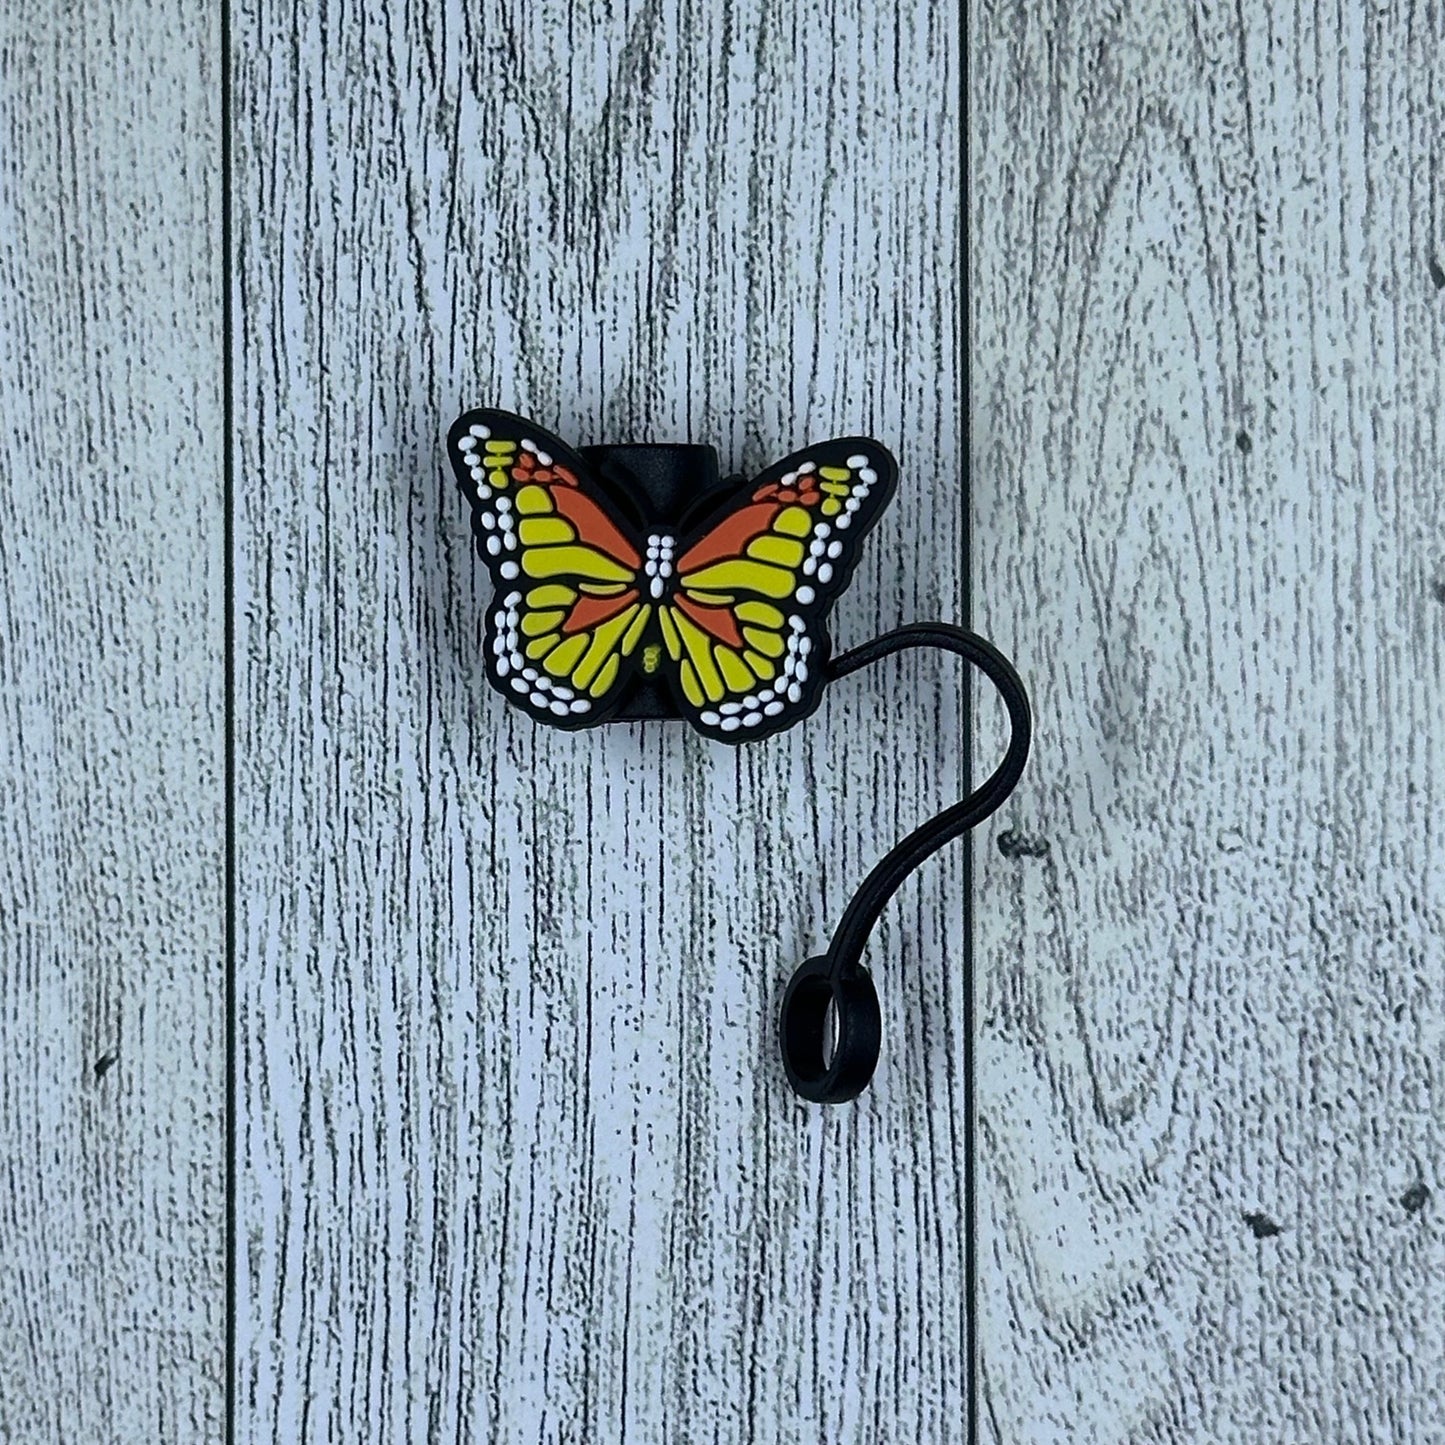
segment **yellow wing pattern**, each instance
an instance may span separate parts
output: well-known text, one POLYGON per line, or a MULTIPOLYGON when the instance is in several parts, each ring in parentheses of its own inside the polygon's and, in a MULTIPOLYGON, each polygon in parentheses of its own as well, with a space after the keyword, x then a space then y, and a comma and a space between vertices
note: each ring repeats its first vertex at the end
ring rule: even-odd
POLYGON ((827 643, 821 620, 855 567, 861 538, 887 498, 890 459, 859 450, 833 457, 841 444, 832 443, 821 458, 804 453, 776 478, 758 485, 747 504, 727 516, 682 552, 676 564, 677 588, 659 610, 661 632, 668 655, 676 665, 678 686, 694 721, 706 731, 728 735, 784 727, 817 704, 827 643))
POLYGON ((607 704, 626 682, 623 666, 646 629, 654 608, 639 589, 642 560, 636 547, 595 498, 582 489, 576 465, 568 465, 554 439, 498 424, 515 420, 503 414, 472 422, 452 440, 459 473, 469 483, 478 543, 497 581, 497 596, 489 615, 487 664, 495 685, 542 720, 582 726, 607 704))

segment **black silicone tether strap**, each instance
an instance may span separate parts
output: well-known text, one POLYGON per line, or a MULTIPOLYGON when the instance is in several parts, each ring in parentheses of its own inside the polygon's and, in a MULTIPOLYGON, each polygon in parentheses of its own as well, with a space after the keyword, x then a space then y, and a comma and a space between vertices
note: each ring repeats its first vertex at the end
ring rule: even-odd
POLYGON ((884 907, 907 876, 937 850, 979 824, 1004 802, 1021 776, 1030 747, 1032 717, 1026 690, 1011 663, 987 641, 961 628, 938 622, 907 625, 832 659, 829 668, 830 682, 908 648, 935 647, 955 653, 982 671, 998 689, 1009 715, 1011 735, 1004 759, 986 781, 966 797, 904 838, 872 869, 848 905, 825 955, 808 959, 792 976, 781 1005, 779 1031, 783 1061, 791 1085, 799 1095, 814 1102, 839 1103, 855 1098, 869 1083, 878 1059, 882 1024, 876 992, 861 959, 869 935, 884 907), (832 1049, 827 1049, 831 1010, 832 1049))

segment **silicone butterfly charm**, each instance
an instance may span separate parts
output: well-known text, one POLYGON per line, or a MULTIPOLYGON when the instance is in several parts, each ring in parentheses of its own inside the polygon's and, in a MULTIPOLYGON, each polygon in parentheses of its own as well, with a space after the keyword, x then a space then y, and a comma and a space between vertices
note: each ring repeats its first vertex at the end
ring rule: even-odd
POLYGON ((497 588, 487 619, 485 665, 492 686, 538 721, 573 729, 619 717, 668 715, 636 708, 642 692, 671 694, 670 714, 685 717, 705 735, 729 743, 749 740, 784 729, 810 713, 820 701, 831 646, 825 619, 857 565, 862 541, 887 503, 896 481, 896 463, 877 442, 856 437, 822 442, 794 454, 719 501, 715 488, 675 517, 651 516, 644 488, 628 486, 625 466, 598 467, 529 420, 483 408, 463 414, 449 432, 448 451, 462 489, 471 503, 477 546, 497 588))

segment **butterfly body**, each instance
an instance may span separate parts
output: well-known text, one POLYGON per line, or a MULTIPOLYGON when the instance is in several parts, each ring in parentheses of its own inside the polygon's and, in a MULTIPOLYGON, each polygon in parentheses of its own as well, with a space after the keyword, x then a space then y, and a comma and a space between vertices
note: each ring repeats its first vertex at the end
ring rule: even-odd
POLYGON ((750 481, 718 479, 716 457, 709 447, 593 447, 578 451, 523 417, 481 408, 459 418, 448 435, 449 458, 472 508, 477 547, 497 587, 486 629, 486 670, 493 687, 540 722, 573 729, 616 719, 684 717, 709 737, 735 743, 774 733, 812 712, 820 699, 830 644, 825 619, 856 565, 862 540, 890 497, 897 471, 888 452, 871 439, 847 438, 807 447, 750 481))

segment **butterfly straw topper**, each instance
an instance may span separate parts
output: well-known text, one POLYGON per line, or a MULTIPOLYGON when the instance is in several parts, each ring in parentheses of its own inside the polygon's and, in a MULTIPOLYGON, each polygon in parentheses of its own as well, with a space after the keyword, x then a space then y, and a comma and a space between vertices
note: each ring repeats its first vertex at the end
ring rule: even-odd
POLYGON ((794 454, 748 483, 719 482, 716 455, 706 446, 572 448, 527 419, 485 408, 463 415, 450 430, 449 453, 461 486, 471 504, 477 544, 497 589, 487 620, 485 665, 492 686, 539 721, 566 728, 588 727, 614 718, 683 717, 712 739, 735 744, 775 733, 813 712, 820 700, 830 648, 826 616, 856 568, 863 540, 893 493, 897 471, 891 455, 875 441, 853 438, 823 442, 794 454))
POLYGON ((972 828, 1004 802, 1021 775, 1029 747, 1031 717, 1026 691, 1009 661, 983 638, 948 623, 913 623, 834 656, 827 627, 828 614, 855 571, 864 540, 894 493, 898 468, 877 441, 852 436, 808 446, 752 479, 720 478, 716 453, 705 445, 615 445, 572 448, 534 423, 505 411, 478 408, 461 416, 448 432, 448 455, 472 510, 476 543, 495 589, 486 617, 485 668, 492 687, 539 722, 572 730, 615 720, 684 719, 709 738, 732 744, 763 738, 795 724, 816 710, 826 685, 893 654, 918 647, 944 648, 979 668, 997 686, 1010 716, 1010 745, 995 772, 966 798, 904 838, 872 870, 849 903, 826 952, 799 965, 782 997, 778 1036, 787 1078, 798 1095, 821 1103, 855 1098, 872 1078, 882 1037, 878 999, 862 956, 874 923, 904 878, 938 848, 972 828))

